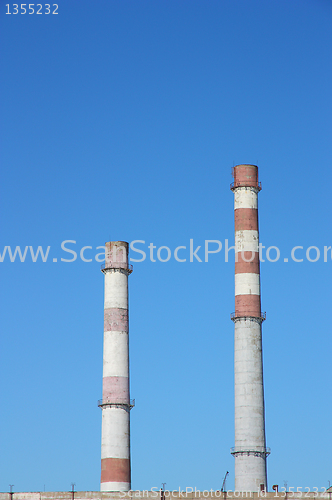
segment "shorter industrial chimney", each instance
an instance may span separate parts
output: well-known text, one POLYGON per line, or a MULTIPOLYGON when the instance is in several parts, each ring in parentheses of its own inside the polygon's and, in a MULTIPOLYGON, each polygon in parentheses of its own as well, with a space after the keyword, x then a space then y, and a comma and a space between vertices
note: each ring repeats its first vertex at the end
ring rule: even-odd
POLYGON ((105 263, 102 267, 105 279, 104 308, 104 339, 103 362, 103 395, 99 405, 102 410, 101 476, 101 491, 129 491, 131 487, 130 438, 130 413, 133 403, 130 399, 129 374, 129 344, 128 299, 128 277, 132 271, 132 267, 128 262, 128 242, 117 241, 106 243, 106 252, 105 263))

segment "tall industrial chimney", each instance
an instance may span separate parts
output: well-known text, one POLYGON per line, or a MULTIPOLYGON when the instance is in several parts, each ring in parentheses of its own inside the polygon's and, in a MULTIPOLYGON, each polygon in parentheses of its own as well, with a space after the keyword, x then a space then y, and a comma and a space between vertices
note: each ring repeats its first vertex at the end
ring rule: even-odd
POLYGON ((102 410, 101 476, 101 491, 129 491, 131 487, 130 442, 130 411, 133 405, 130 399, 129 378, 129 339, 128 316, 128 277, 132 269, 128 262, 128 242, 106 242, 105 263, 102 268, 105 278, 104 313, 104 340, 103 363, 103 399, 98 403, 102 410))
POLYGON ((253 165, 236 165, 233 170, 234 181, 231 186, 235 199, 234 211, 235 215, 235 312, 232 316, 235 328, 234 356, 235 374, 235 447, 230 450, 235 459, 235 491, 267 491, 266 458, 271 451, 266 447, 262 352, 262 323, 265 318, 261 311, 258 215, 258 192, 262 189, 258 180, 258 167, 253 165))

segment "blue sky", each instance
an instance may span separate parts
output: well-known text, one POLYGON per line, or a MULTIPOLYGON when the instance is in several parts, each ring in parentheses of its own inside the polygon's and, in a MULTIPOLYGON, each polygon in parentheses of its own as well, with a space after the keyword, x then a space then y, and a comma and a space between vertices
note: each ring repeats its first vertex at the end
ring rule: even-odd
MULTIPOLYGON (((6 14, 5 1, 0 5, 1 81, 1 253, 5 246, 50 246, 48 261, 9 262, 8 254, 1 263, 0 424, 0 491, 7 491, 11 483, 16 491, 69 490, 73 481, 78 490, 99 490, 101 413, 97 405, 102 386, 103 280, 95 249, 110 240, 144 241, 140 248, 167 246, 173 251, 178 246, 204 246, 204 240, 234 241, 233 195, 229 188, 233 164, 257 163, 263 188, 259 196, 260 241, 267 247, 276 245, 282 254, 278 262, 261 263, 262 307, 268 313, 263 328, 267 444, 273 450, 268 460, 269 486, 326 487, 332 478, 331 318, 331 253, 324 263, 323 246, 331 246, 331 90, 332 6, 329 0, 153 0, 58 1, 58 15, 6 14), (93 262, 63 262, 72 256, 60 249, 64 240, 78 253, 83 246, 92 246, 85 253, 93 262), (321 258, 311 263, 304 256, 309 246, 320 248, 321 258), (289 256, 293 246, 304 246, 296 253, 305 261, 293 262, 289 256)), ((132 486, 135 490, 156 487, 219 489, 226 471, 230 471, 227 488, 234 488, 234 460, 228 451, 234 444, 233 350, 234 258, 225 263, 223 250, 205 262, 189 262, 189 251, 182 251, 188 262, 136 262, 130 280, 130 329, 131 395, 137 402, 131 414, 132 486)))

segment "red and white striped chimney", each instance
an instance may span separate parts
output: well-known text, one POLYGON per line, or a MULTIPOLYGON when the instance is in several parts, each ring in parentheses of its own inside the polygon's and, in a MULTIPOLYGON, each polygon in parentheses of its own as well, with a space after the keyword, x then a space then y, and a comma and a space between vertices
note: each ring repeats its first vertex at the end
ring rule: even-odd
POLYGON ((130 399, 129 374, 129 339, 128 316, 128 277, 132 269, 128 262, 128 242, 117 241, 106 243, 106 252, 105 264, 102 268, 105 278, 104 315, 103 385, 103 399, 98 403, 102 410, 101 476, 101 491, 129 491, 131 487, 130 442, 130 410, 133 405, 130 399))
POLYGON ((258 192, 262 189, 258 180, 258 168, 254 165, 236 165, 233 170, 234 183, 230 186, 234 193, 235 237, 235 312, 232 316, 235 328, 234 360, 235 372, 235 447, 230 450, 235 458, 235 490, 255 492, 267 489, 266 457, 271 452, 266 446, 262 351, 262 322, 265 318, 261 311, 260 283, 259 241, 258 218, 258 192))

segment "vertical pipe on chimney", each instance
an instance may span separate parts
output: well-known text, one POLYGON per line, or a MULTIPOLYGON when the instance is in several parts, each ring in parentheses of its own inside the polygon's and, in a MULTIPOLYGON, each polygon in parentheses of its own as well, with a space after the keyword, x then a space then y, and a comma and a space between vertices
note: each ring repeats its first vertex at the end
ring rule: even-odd
POLYGON ((103 383, 103 398, 99 405, 102 409, 101 477, 101 491, 129 491, 131 487, 130 442, 130 410, 133 406, 130 401, 129 382, 129 339, 128 316, 128 275, 133 271, 128 262, 128 243, 120 241, 106 243, 106 253, 105 264, 102 268, 105 278, 104 319, 103 383))
POLYGON ((234 210, 235 216, 235 312, 232 316, 235 328, 234 347, 235 385, 235 447, 230 450, 235 458, 235 490, 257 492, 267 488, 266 458, 270 451, 266 447, 262 352, 262 332, 261 325, 265 317, 261 312, 258 213, 258 193, 261 188, 258 179, 258 167, 253 165, 236 165, 233 170, 234 182, 231 186, 235 200, 234 210))

